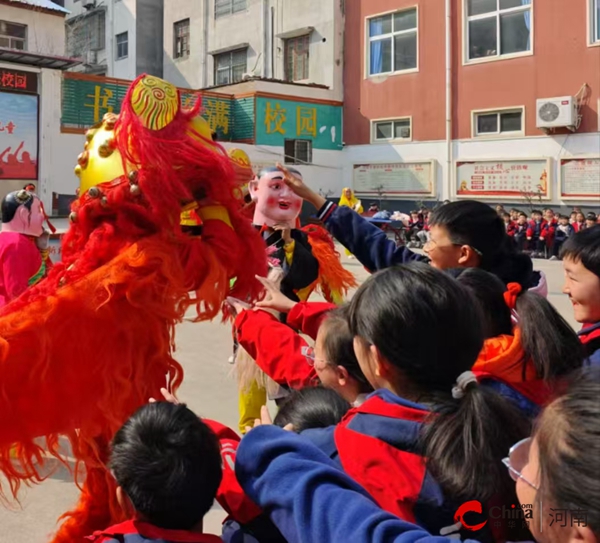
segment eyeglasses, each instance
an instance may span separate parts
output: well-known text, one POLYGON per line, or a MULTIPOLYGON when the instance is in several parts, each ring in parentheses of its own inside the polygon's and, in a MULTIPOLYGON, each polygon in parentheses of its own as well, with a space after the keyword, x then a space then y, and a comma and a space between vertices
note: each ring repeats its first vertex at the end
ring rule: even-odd
POLYGON ((308 364, 312 367, 314 367, 316 361, 320 361, 325 365, 327 365, 327 361, 316 357, 314 347, 304 346, 301 350, 302 355, 306 357, 308 364))
MULTIPOLYGON (((448 245, 442 246, 438 245, 436 241, 430 237, 427 241, 424 246, 424 249, 435 247, 442 248, 452 246, 461 246, 465 244, 456 243, 452 243, 448 245)), ((483 253, 479 250, 474 247, 469 245, 469 246, 475 253, 481 257, 483 256, 483 253)))
POLYGON ((532 438, 530 437, 520 441, 511 447, 509 451, 508 457, 502 459, 503 464, 508 468, 510 477, 516 482, 521 479, 534 489, 539 490, 538 486, 534 484, 522 475, 523 470, 529 461, 529 455, 531 446, 532 438))

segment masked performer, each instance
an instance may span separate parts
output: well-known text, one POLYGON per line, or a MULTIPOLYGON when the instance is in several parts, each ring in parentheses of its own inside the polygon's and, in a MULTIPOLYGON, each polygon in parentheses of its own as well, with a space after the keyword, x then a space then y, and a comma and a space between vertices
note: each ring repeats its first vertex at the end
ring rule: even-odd
POLYGON ((115 484, 105 465, 110 438, 131 413, 151 396, 158 397, 162 385, 175 391, 182 379, 182 367, 172 358, 175 326, 190 307, 195 307, 197 320, 215 318, 226 295, 253 300, 260 286, 253 276, 267 271, 264 243, 239 211, 241 205, 235 194, 235 174, 231 161, 222 148, 212 141, 208 124, 200 118, 199 104, 189 111, 182 108, 177 88, 152 76, 142 76, 133 83, 124 99, 120 115, 106 114, 102 125, 91 130, 75 171, 81 180, 79 196, 72 206, 71 225, 63 240, 63 258, 44 279, 0 311, 0 470, 8 482, 1 490, 16 496, 21 483, 41 481, 40 463, 48 452, 60 458, 59 435, 70 438, 74 458, 86 465, 81 500, 76 510, 69 512, 53 541, 70 543, 125 519, 115 497, 115 484), (183 209, 194 212, 201 222, 185 232, 179 224, 183 209), (238 278, 231 288, 230 278, 238 278))
MULTIPOLYGON (((281 292, 294 301, 305 301, 314 290, 319 290, 328 301, 341 303, 347 290, 356 284, 354 276, 342 267, 332 239, 322 227, 313 224, 298 229, 302 200, 285 185, 283 172, 274 166, 262 170, 249 184, 249 193, 255 206, 253 220, 254 227, 259 230, 266 244, 270 260, 277 262, 282 271, 277 276, 281 292)), ((239 409, 240 413, 239 430, 244 432, 247 425, 251 426, 255 419, 260 417, 260 408, 266 401, 265 378, 246 352, 240 352, 236 360, 236 371, 240 385, 239 409)), ((272 398, 277 399, 281 393, 276 386, 268 389, 272 398)), ((292 170, 295 175, 302 175, 296 170, 292 170)))
POLYGON ((26 190, 19 190, 8 194, 2 201, 1 211, 2 215, 2 228, 0 234, 0 308, 23 293, 29 287, 40 281, 46 274, 47 270, 51 265, 48 254, 48 235, 44 228, 45 215, 41 201, 34 193, 26 190))

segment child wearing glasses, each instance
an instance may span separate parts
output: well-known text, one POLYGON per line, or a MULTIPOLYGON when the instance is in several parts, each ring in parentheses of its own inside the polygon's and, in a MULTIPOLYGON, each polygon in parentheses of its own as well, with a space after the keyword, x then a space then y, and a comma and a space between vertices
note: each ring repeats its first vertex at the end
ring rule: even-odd
POLYGON ((261 279, 268 292, 266 299, 256 304, 257 311, 246 310, 242 307, 233 307, 236 317, 234 326, 237 340, 255 361, 262 371, 278 384, 296 390, 320 384, 335 391, 352 406, 360 405, 372 389, 360 368, 353 350, 353 338, 349 331, 346 315, 348 310, 345 306, 336 307, 332 304, 316 302, 295 302, 282 295, 269 280, 261 279), (283 325, 270 313, 262 309, 270 309, 287 314, 287 325, 283 325), (313 347, 298 333, 296 329, 316 341, 313 347))
POLYGON ((517 252, 515 245, 507 234, 502 218, 487 204, 472 200, 450 202, 439 207, 430 214, 428 221, 429 239, 424 248, 425 255, 413 252, 404 246, 399 246, 382 231, 348 207, 339 207, 312 190, 304 181, 282 166, 277 165, 285 173, 284 180, 293 191, 318 209, 317 217, 323 221, 329 232, 353 254, 371 272, 411 261, 429 261, 433 267, 444 270, 459 267, 478 267, 497 275, 504 283, 517 282, 525 289, 532 289, 543 295, 547 296, 547 284, 542 272, 533 271, 533 264, 528 256, 517 252))

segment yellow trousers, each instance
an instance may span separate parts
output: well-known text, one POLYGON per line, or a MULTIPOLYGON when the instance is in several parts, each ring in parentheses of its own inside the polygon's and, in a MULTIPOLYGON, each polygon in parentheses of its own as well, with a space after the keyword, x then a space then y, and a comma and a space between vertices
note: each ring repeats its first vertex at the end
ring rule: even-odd
POLYGON ((263 405, 266 405, 267 399, 266 389, 261 386, 255 381, 247 391, 240 390, 239 393, 239 430, 241 434, 246 434, 246 426, 254 427, 255 418, 256 419, 261 417, 261 409, 263 405))

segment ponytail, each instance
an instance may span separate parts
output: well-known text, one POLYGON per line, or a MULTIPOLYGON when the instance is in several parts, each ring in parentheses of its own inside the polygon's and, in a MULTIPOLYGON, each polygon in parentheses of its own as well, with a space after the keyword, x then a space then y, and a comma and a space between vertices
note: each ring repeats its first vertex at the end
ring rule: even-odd
POLYGON ((535 367, 538 378, 545 380, 549 380, 566 375, 573 371, 582 367, 584 358, 584 351, 581 342, 571 327, 552 305, 544 297, 529 291, 524 291, 517 296, 514 308, 518 316, 518 325, 521 331, 521 341, 527 360, 532 360, 535 367))
POLYGON ((447 495, 456 500, 478 500, 484 503, 494 495, 514 496, 514 485, 501 461, 511 446, 530 434, 530 424, 514 405, 489 388, 471 381, 462 388, 463 392, 460 398, 453 392, 453 398, 434 402, 438 407, 432 415, 429 424, 425 425, 420 441, 422 453, 428 460, 428 469, 447 495))

